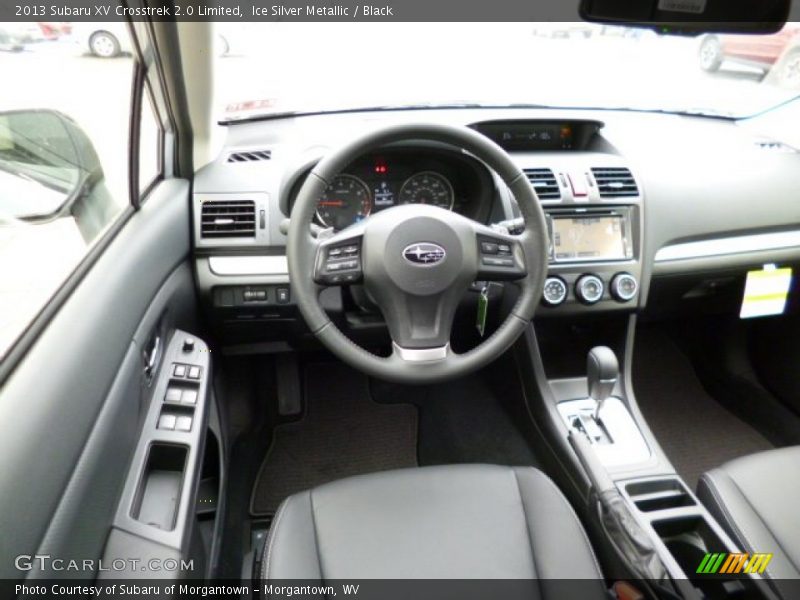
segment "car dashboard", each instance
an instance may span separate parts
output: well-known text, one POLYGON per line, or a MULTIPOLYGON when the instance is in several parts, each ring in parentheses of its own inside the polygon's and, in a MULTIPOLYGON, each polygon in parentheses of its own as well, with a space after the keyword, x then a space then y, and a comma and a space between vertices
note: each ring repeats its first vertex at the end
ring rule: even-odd
MULTIPOLYGON (((800 207, 795 198, 800 185, 800 154, 792 148, 774 151, 775 145, 734 120, 629 111, 456 108, 352 112, 257 120, 227 125, 227 143, 218 158, 197 173, 194 185, 194 235, 196 275, 201 294, 214 322, 231 342, 289 338, 303 329, 294 305, 285 255, 286 221, 306 175, 329 151, 378 127, 410 122, 432 122, 471 127, 504 147, 534 187, 546 216, 549 236, 548 276, 537 319, 642 312, 680 307, 695 310, 724 291, 740 293, 746 271, 772 261, 789 264, 800 257, 800 207)), ((434 204, 485 224, 510 223, 520 215, 510 191, 494 173, 463 150, 433 143, 409 140, 363 156, 341 171, 320 199, 315 219, 318 227, 341 230, 378 212, 406 203, 434 204)), ((325 289, 323 300, 332 314, 350 315, 355 327, 371 321, 355 314, 370 312, 362 290, 325 289)))

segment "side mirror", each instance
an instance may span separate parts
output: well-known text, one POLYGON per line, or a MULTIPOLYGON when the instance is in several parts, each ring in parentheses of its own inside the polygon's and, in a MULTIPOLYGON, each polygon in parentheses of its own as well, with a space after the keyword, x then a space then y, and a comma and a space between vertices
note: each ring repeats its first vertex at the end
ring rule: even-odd
POLYGON ((0 220, 15 219, 30 221, 52 220, 74 211, 74 204, 104 181, 104 173, 96 152, 88 137, 73 120, 61 113, 51 110, 21 110, 0 112, 0 220))
POLYGON ((580 15, 586 21, 609 24, 628 25, 647 27, 664 33, 697 35, 703 33, 736 33, 769 34, 778 32, 789 18, 792 0, 586 0, 581 0, 580 15))

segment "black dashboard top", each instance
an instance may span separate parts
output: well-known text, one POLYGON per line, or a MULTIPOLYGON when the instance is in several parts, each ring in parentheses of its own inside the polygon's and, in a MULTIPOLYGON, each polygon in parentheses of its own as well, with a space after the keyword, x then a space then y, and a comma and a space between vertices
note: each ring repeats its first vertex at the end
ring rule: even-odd
MULTIPOLYGON (((797 151, 773 152, 758 133, 736 121, 661 113, 523 108, 469 108, 314 115, 240 124, 226 128, 227 141, 219 157, 196 173, 194 184, 195 207, 208 200, 253 199, 262 225, 252 238, 203 239, 200 210, 195 211, 195 245, 199 252, 280 252, 286 241, 280 225, 289 211, 290 201, 305 173, 329 150, 377 127, 407 122, 430 122, 473 127, 503 145, 537 188, 542 202, 550 207, 615 206, 636 201, 645 215, 641 222, 641 255, 644 295, 649 275, 669 257, 671 269, 693 269, 692 259, 715 260, 716 253, 759 246, 760 239, 747 239, 749 245, 712 245, 693 255, 696 241, 758 236, 788 230, 800 230, 800 205, 795 194, 800 187, 800 155, 797 151), (637 198, 602 197, 598 176, 610 173, 629 178, 610 181, 610 189, 633 184, 637 198), (232 163, 227 158, 235 152, 268 151, 268 159, 232 163), (663 252, 679 245, 681 252, 663 252)), ((513 204, 505 187, 496 185, 486 170, 460 151, 441 154, 411 148, 365 157, 346 172, 362 181, 373 211, 400 201, 435 201, 435 195, 442 192, 445 204, 451 184, 454 209, 479 220, 513 217, 513 204), (428 180, 412 187, 408 179, 425 172, 437 173, 428 180)), ((769 253, 757 252, 757 260, 770 257, 769 253)), ((754 259, 752 251, 741 259, 754 259)))

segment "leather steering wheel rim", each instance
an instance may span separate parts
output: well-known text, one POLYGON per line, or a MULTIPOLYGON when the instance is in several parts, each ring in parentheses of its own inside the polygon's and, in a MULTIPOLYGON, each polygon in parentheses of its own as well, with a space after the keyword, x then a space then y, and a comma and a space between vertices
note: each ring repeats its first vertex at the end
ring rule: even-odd
MULTIPOLYGON (((323 345, 344 362, 374 377, 401 383, 422 384, 458 377, 477 370, 500 356, 515 342, 529 324, 539 303, 547 271, 547 230, 545 217, 535 192, 526 177, 503 149, 489 139, 469 128, 437 124, 402 124, 371 132, 330 153, 315 166, 306 178, 294 202, 287 239, 287 260, 294 298, 310 329, 323 345), (323 287, 313 279, 319 264, 320 242, 312 236, 311 226, 318 200, 334 177, 360 156, 386 145, 406 141, 426 141, 443 143, 470 153, 494 171, 506 184, 516 199, 525 222, 525 230, 518 236, 505 236, 513 240, 515 259, 525 267, 518 280, 520 291, 518 299, 506 319, 492 335, 468 352, 458 355, 447 346, 437 358, 409 360, 395 341, 393 355, 382 358, 357 345, 338 329, 325 312, 318 299, 323 287)), ((383 214, 383 226, 391 228, 392 210, 399 218, 410 211, 400 212, 401 206, 382 211, 362 222, 360 231, 368 227, 371 220, 383 214)), ((446 216, 428 208, 423 213, 428 222, 467 220, 459 215, 446 216)), ((493 230, 470 221, 477 229, 475 245, 479 243, 477 236, 493 230)), ((378 250, 373 238, 372 246, 361 248, 364 254, 378 250)), ((338 237, 347 238, 353 226, 339 233, 338 237)), ((464 246, 464 254, 471 254, 473 249, 464 246)))

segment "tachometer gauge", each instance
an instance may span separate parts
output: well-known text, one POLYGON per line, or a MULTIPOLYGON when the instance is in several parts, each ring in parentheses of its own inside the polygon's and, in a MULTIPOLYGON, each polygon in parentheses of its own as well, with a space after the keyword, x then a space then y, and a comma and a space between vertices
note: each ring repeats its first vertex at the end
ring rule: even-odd
POLYGON ((442 175, 433 171, 426 171, 415 174, 404 183, 398 195, 398 204, 428 204, 451 210, 454 203, 454 192, 451 183, 442 175))
POLYGON ((371 213, 373 205, 369 189, 361 179, 351 175, 342 174, 335 177, 326 189, 317 206, 317 218, 323 226, 332 227, 337 231, 345 228, 367 217, 371 213))

